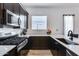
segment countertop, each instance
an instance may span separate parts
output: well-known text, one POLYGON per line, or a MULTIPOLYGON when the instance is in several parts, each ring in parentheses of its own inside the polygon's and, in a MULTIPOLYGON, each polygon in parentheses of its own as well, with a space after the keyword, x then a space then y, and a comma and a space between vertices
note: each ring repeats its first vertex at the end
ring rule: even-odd
MULTIPOLYGON (((17 40, 15 39, 15 40, 14 39, 11 39, 9 40, 8 39, 5 41, 4 42, 0 42, 1 44, 0 44, 0 56, 5 55, 8 52, 14 48, 15 48, 18 43, 24 40, 23 39, 22 40, 19 40, 19 39, 17 40), (10 43, 13 45, 10 45, 10 43), (15 41, 17 41, 16 43, 15 41), (12 41, 10 42, 10 41, 12 41), (7 43, 5 44, 5 43, 7 43), (18 40, 19 40, 19 41, 18 40), (1 45, 2 44, 2 45, 1 45), (3 44, 4 44, 4 45, 3 44)), ((0 31, 2 33, 6 32, 6 33, 13 32, 17 33, 19 36, 22 31, 22 29, 13 29, 13 28, 0 28, 0 31)))
MULTIPOLYGON (((51 36, 53 39, 65 47, 66 48, 74 53, 79 56, 79 45, 67 45, 67 44, 65 44, 64 43, 58 40, 55 37, 51 36)), ((77 38, 74 38, 73 42, 79 43, 79 40, 78 40, 79 38, 77 39, 77 38), (76 40, 75 39, 76 39, 76 40), (77 40, 77 41, 76 41, 77 40)))
POLYGON ((17 45, 17 46, 25 40, 28 38, 25 37, 10 37, 12 38, 8 38, 5 40, 0 41, 0 45, 17 45))
POLYGON ((40 34, 29 34, 25 35, 21 35, 20 37, 25 37, 29 38, 31 36, 50 36, 56 38, 65 38, 64 35, 60 35, 54 34, 50 35, 44 34, 38 35, 40 34))
MULTIPOLYGON (((66 48, 68 49, 77 55, 79 55, 79 45, 69 45, 65 44, 62 42, 56 39, 57 38, 64 38, 65 39, 64 35, 56 35, 58 34, 49 35, 43 34, 45 35, 41 34, 43 35, 35 34, 34 35, 32 34, 28 35, 24 35, 21 37, 25 36, 23 37, 28 37, 28 38, 32 36, 48 36, 52 38, 56 41, 62 45, 66 48)), ((73 42, 79 43, 79 38, 73 38, 73 42)))
MULTIPOLYGON (((19 35, 20 37, 27 37, 28 38, 32 36, 48 36, 54 39, 53 39, 62 45, 66 48, 78 55, 79 55, 79 45, 67 45, 62 42, 58 40, 56 38, 64 38, 65 39, 64 35, 57 35, 57 34, 47 35, 47 34, 42 34, 43 35, 35 34, 33 35, 33 34, 27 34, 27 35, 23 35, 23 36, 22 35, 21 36, 19 35)), ((3 45, 0 47, 0 55, 2 55, 8 52, 9 51, 16 46, 12 45, 10 46, 10 45, 6 45, 6 46, 3 45), (3 48, 3 47, 5 47, 3 48), (5 50, 3 51, 3 50, 5 50), (3 52, 3 53, 2 53, 3 52)), ((6 31, 12 32, 12 31, 17 33, 20 34, 22 31, 21 29, 7 29, 7 28, 2 28, 2 29, 0 29, 0 31, 3 31, 4 33, 6 31)), ((75 38, 73 39, 73 42, 79 43, 79 38, 75 38)))
POLYGON ((0 56, 2 56, 9 52, 11 50, 17 46, 15 45, 0 45, 0 56))
POLYGON ((14 32, 18 34, 19 35, 22 31, 22 29, 18 29, 8 28, 0 28, 0 32, 4 33, 5 32, 9 33, 10 32, 14 32))

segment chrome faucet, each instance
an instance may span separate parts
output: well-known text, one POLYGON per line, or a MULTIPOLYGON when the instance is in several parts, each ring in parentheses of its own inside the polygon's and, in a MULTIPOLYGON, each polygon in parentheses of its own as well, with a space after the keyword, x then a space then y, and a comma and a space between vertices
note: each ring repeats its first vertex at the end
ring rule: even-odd
POLYGON ((73 40, 73 33, 70 29, 68 32, 68 36, 70 36, 69 40, 70 39, 73 40))

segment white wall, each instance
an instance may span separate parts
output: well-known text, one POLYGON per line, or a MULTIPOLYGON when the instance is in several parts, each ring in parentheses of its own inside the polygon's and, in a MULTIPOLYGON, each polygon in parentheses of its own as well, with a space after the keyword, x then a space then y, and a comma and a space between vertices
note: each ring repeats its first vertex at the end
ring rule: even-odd
POLYGON ((63 28, 64 24, 63 26, 63 14, 75 14, 74 24, 75 22, 74 27, 74 32, 79 33, 79 7, 75 7, 71 8, 72 7, 69 8, 64 7, 60 8, 27 8, 27 10, 29 14, 29 22, 28 26, 29 24, 28 28, 29 26, 27 34, 28 33, 32 33, 33 34, 37 33, 42 34, 46 34, 46 31, 37 31, 39 32, 35 31, 32 31, 31 28, 31 22, 32 24, 31 20, 31 16, 40 15, 47 16, 48 18, 48 27, 51 27, 52 31, 52 34, 56 33, 57 34, 63 34, 63 30, 64 32, 63 28))

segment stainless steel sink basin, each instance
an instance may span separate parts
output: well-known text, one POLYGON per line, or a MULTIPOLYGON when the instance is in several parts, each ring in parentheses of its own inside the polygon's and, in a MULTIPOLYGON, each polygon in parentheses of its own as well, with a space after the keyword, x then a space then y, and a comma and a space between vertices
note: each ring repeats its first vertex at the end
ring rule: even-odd
POLYGON ((63 39, 57 39, 60 41, 64 43, 64 44, 71 45, 79 45, 79 44, 72 41, 67 40, 63 39))

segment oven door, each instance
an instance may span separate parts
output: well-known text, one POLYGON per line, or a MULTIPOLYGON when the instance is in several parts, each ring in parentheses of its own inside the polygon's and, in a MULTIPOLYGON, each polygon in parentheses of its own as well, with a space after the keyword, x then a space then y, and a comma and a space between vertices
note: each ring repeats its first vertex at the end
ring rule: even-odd
POLYGON ((28 39, 25 39, 24 41, 20 43, 17 47, 17 52, 21 50, 28 42, 28 39))

